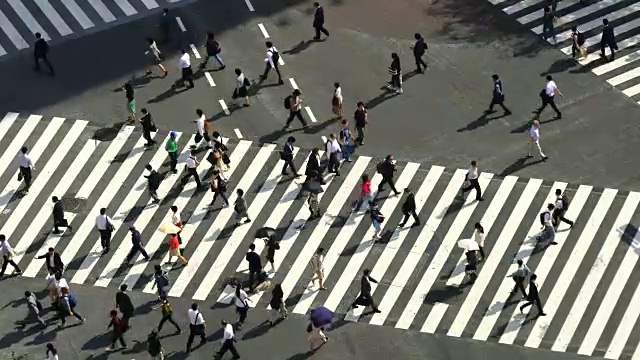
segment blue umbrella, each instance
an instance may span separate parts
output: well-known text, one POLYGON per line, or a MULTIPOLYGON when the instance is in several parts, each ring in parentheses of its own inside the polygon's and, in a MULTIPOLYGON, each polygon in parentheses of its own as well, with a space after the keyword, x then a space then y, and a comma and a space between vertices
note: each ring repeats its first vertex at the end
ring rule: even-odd
POLYGON ((311 310, 310 316, 310 320, 311 320, 315 327, 320 327, 332 323, 333 317, 334 316, 333 312, 325 307, 324 306, 311 310))

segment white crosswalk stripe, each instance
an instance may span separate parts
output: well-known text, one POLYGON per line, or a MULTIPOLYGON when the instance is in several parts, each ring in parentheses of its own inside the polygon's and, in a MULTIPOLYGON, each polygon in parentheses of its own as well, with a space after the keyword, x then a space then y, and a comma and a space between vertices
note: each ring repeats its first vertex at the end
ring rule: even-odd
MULTIPOLYGON (((0 174, 0 190, 4 211, 0 216, 0 232, 14 248, 24 277, 37 278, 47 276, 42 259, 36 259, 51 247, 61 254, 66 267, 62 277, 73 283, 114 288, 125 283, 134 291, 155 292, 153 274, 156 263, 168 272, 171 284, 167 294, 202 301, 233 303, 235 282, 247 287, 248 270, 245 254, 253 242, 264 260, 265 246, 263 239, 254 239, 255 232, 262 227, 274 229, 279 245, 272 268, 266 259, 262 263, 265 273, 257 275, 264 283, 250 296, 252 308, 270 309, 270 284, 282 284, 289 310, 302 315, 322 305, 334 311, 337 319, 460 337, 620 359, 637 358, 638 336, 634 336, 640 314, 636 303, 640 296, 636 265, 640 193, 537 179, 528 180, 482 172, 479 180, 486 202, 476 201, 476 194, 458 195, 465 181, 466 170, 399 161, 395 187, 415 189, 416 210, 422 221, 418 226, 400 226, 404 196, 388 196, 388 190, 377 193, 382 177, 376 172, 378 160, 365 156, 354 156, 352 163, 343 163, 340 176, 326 175, 324 185, 281 173, 280 145, 228 141, 230 168, 222 174, 228 179, 230 207, 208 206, 215 195, 207 188, 197 189, 194 180, 180 181, 195 138, 179 134, 180 155, 176 174, 169 172, 164 143, 145 148, 143 138, 132 127, 124 126, 112 140, 98 141, 90 139, 97 128, 87 121, 8 113, 0 123, 0 174), (536 318, 537 308, 520 315, 520 302, 508 297, 515 283, 509 277, 516 258, 524 260, 536 275, 546 317, 536 318), (539 210, 556 201, 555 190, 565 190, 571 202, 565 217, 575 221, 573 228, 561 223, 556 236, 557 245, 538 250, 535 238, 540 233, 539 210), (373 191, 384 217, 382 240, 374 243, 369 213, 352 209, 359 196, 363 173, 371 179, 373 191), (467 257, 457 244, 460 239, 470 238, 477 221, 485 228, 485 259, 478 263, 477 279, 471 283, 465 271, 467 257), (178 206, 185 224, 181 233, 183 253, 189 264, 183 267, 168 262, 167 236, 158 229, 171 221, 171 205, 178 206), (36 169, 30 191, 20 196, 15 156, 28 142, 36 169), (372 269, 370 275, 379 282, 371 287, 371 297, 379 302, 379 312, 371 316, 364 308, 350 308, 359 293, 363 269, 372 269), (103 206, 115 224, 110 253, 102 255, 94 219, 103 206), (323 265, 326 291, 320 291, 313 281, 309 262, 319 247, 327 249, 323 265), (163 201, 152 204, 146 182, 144 165, 150 164, 164 176, 157 193, 163 201), (70 228, 54 235, 51 220, 53 195, 61 199, 70 228), (141 232, 149 262, 141 254, 127 263, 131 242, 128 228, 132 225, 141 232), (251 222, 235 227, 235 189, 243 189, 251 222), (318 191, 322 218, 309 221, 308 191, 318 191)), ((214 167, 211 150, 200 149, 194 154, 200 161, 198 172, 204 184, 210 180, 214 167)), ((295 147, 294 162, 306 173, 310 150, 295 147)), ((167 132, 162 129, 154 138, 166 140, 167 132)))

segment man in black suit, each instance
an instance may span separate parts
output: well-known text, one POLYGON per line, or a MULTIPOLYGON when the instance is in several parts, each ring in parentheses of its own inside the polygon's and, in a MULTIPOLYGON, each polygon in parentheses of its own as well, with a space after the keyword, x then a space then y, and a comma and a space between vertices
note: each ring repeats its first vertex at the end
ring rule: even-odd
POLYGON ((49 46, 45 39, 43 39, 41 33, 35 33, 36 41, 34 45, 34 53, 35 67, 35 71, 40 72, 40 61, 42 61, 48 68, 52 77, 54 74, 54 70, 47 56, 49 51, 49 46))
POLYGON ((520 308, 521 314, 525 308, 530 306, 535 303, 537 307, 538 311, 538 316, 546 316, 546 314, 544 313, 538 290, 537 283, 536 285, 535 281, 538 277, 534 273, 530 277, 530 281, 529 290, 527 298, 527 303, 523 304, 520 308))
POLYGON ((319 154, 319 148, 314 148, 309 156, 305 172, 306 178, 306 182, 313 180, 319 181, 323 186, 325 183, 322 175, 323 171, 322 165, 319 154))
POLYGON ((55 252, 54 248, 50 247, 47 253, 43 255, 36 257, 36 259, 45 259, 46 266, 48 271, 51 276, 59 272, 61 273, 63 271, 64 265, 62 261, 59 253, 55 252))
POLYGON ((254 280, 260 277, 260 273, 262 272, 263 268, 260 255, 255 252, 255 244, 251 244, 249 248, 250 251, 247 253, 245 258, 248 263, 249 269, 249 292, 253 292, 254 286, 254 280))
POLYGON ((116 308, 119 309, 122 314, 122 321, 125 327, 129 327, 129 319, 134 316, 135 308, 129 296, 126 292, 129 287, 125 284, 120 285, 120 291, 117 292, 115 298, 116 304, 116 308))
POLYGON ((360 305, 365 306, 370 306, 376 314, 381 312, 377 307, 372 297, 371 292, 371 286, 370 282, 377 283, 379 282, 370 276, 370 269, 364 269, 363 274, 361 280, 361 290, 359 295, 357 299, 353 303, 351 307, 354 309, 360 305))
POLYGON ((415 195, 409 188, 405 188, 405 192, 407 195, 404 202, 402 206, 402 210, 404 217, 402 221, 399 225, 401 227, 405 226, 410 216, 413 216, 414 220, 412 227, 420 226, 421 222, 416 212, 416 208, 415 195))
POLYGON ((399 195, 400 193, 395 187, 394 179, 393 178, 396 171, 396 162, 392 155, 387 155, 384 161, 380 162, 377 166, 377 172, 382 176, 382 180, 378 186, 378 193, 384 192, 384 185, 389 183, 389 185, 396 195, 399 195))
POLYGON ((422 58, 426 52, 427 46, 424 39, 421 34, 415 32, 414 37, 416 41, 412 48, 415 60, 416 66, 416 72, 421 73, 425 73, 423 72, 427 69, 427 65, 422 58))
POLYGON ((313 26, 315 30, 315 35, 314 40, 320 40, 322 32, 327 37, 329 36, 329 32, 324 28, 324 21, 325 23, 324 14, 324 10, 322 6, 318 2, 314 2, 314 6, 315 10, 314 15, 313 26))
POLYGON ((601 57, 606 57, 605 52, 605 47, 609 47, 611 54, 609 61, 613 61, 615 58, 615 50, 619 50, 615 38, 614 29, 609 23, 608 19, 603 19, 603 26, 600 46, 601 52, 601 57))
POLYGON ((294 149, 293 145, 296 141, 294 137, 290 136, 287 141, 284 145, 283 149, 280 154, 282 159, 284 163, 282 170, 282 175, 288 175, 287 169, 290 167, 294 173, 296 178, 300 176, 293 162, 294 154, 294 149))
POLYGON ((72 231, 72 228, 64 217, 64 210, 62 202, 55 196, 53 195, 52 200, 54 204, 53 210, 54 230, 53 234, 59 234, 60 232, 59 227, 65 227, 71 231, 72 231))

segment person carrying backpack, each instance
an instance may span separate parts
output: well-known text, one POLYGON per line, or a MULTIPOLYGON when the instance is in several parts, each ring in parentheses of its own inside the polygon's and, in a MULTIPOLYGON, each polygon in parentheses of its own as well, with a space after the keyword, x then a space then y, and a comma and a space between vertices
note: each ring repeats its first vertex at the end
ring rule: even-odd
POLYGON ((164 359, 164 350, 159 340, 158 331, 154 330, 148 335, 147 342, 147 350, 149 354, 153 359, 162 360, 164 359))
POLYGON ((555 208, 552 215, 554 228, 557 232, 560 222, 564 222, 570 225, 572 229, 574 225, 574 222, 563 217, 568 209, 570 203, 568 198, 565 193, 563 193, 561 189, 556 189, 555 193, 556 197, 555 208))
POLYGON ((115 310, 110 310, 110 321, 106 329, 112 329, 112 333, 111 344, 106 350, 111 351, 117 350, 117 341, 119 341, 122 347, 126 349, 127 345, 122 335, 127 331, 128 325, 118 316, 118 312, 115 310))
POLYGON ((581 58, 586 56, 587 49, 584 45, 586 41, 584 34, 578 31, 576 26, 571 28, 572 50, 572 56, 574 60, 579 53, 581 58))
POLYGON ((152 288, 157 288, 159 299, 166 298, 169 290, 170 282, 166 272, 162 269, 161 265, 157 264, 154 267, 154 283, 152 288))
POLYGON ((536 241, 543 244, 545 248, 548 244, 556 245, 555 238, 555 229, 553 223, 553 218, 552 213, 555 207, 554 204, 548 204, 546 210, 540 213, 539 217, 542 227, 542 232, 536 237, 536 241))
POLYGON ((299 89, 295 89, 291 95, 287 96, 284 100, 284 105, 285 109, 289 110, 289 115, 286 122, 284 129, 287 130, 290 128, 291 123, 296 116, 301 123, 305 129, 308 125, 302 114, 302 106, 303 100, 301 92, 299 89))
POLYGON ((61 295, 59 299, 59 303, 58 307, 61 324, 59 325, 59 329, 65 328, 66 324, 66 320, 67 316, 73 316, 77 318, 83 324, 85 320, 75 309, 77 305, 77 301, 74 295, 70 294, 68 288, 64 287, 61 290, 61 295))
POLYGON ((268 41, 265 43, 267 50, 267 54, 266 65, 264 73, 259 77, 262 81, 266 80, 269 73, 271 69, 275 70, 278 76, 278 85, 284 84, 279 68, 279 64, 280 56, 278 51, 275 47, 272 42, 268 41))

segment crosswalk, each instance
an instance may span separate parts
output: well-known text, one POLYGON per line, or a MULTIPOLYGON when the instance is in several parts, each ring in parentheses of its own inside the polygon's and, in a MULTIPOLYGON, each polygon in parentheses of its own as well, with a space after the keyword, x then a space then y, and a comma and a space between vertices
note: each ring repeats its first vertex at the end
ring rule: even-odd
POLYGON ((26 49, 32 46, 35 40, 34 34, 38 32, 48 41, 66 37, 76 33, 81 33, 93 30, 109 24, 114 24, 123 19, 147 13, 167 6, 182 0, 35 0, 8 0, 0 3, 0 57, 26 49))
MULTIPOLYGON (((34 258, 54 246, 66 265, 65 278, 73 284, 113 288, 126 283, 134 290, 152 294, 152 265, 163 264, 171 280, 170 296, 224 304, 233 302, 233 289, 228 284, 231 279, 245 280, 248 271, 244 255, 252 242, 262 254, 265 242, 254 239, 255 230, 264 226, 275 228, 281 245, 275 256, 275 272, 266 264, 265 268, 273 282, 282 284, 289 310, 302 315, 321 305, 335 311, 342 320, 459 337, 619 359, 640 359, 639 307, 638 232, 640 193, 614 189, 482 173, 479 179, 486 201, 475 202, 475 194, 460 198, 459 193, 467 170, 400 161, 396 178, 397 189, 411 188, 416 193, 416 206, 423 225, 400 227, 402 198, 384 193, 377 194, 385 219, 382 243, 371 242, 373 231, 368 214, 352 210, 362 174, 370 175, 374 192, 382 179, 375 171, 378 159, 360 155, 343 165, 341 176, 327 176, 320 198, 323 217, 308 222, 309 212, 301 192, 303 180, 281 175, 280 145, 229 140, 231 166, 226 175, 229 179, 229 200, 233 205, 236 189, 245 189, 251 223, 235 227, 233 208, 208 208, 214 195, 207 189, 197 189, 195 183, 179 184, 184 167, 179 165, 177 174, 167 173, 168 156, 162 145, 146 149, 141 134, 130 126, 121 127, 110 141, 95 140, 96 129, 89 121, 7 113, 0 122, 0 233, 7 236, 25 277, 44 279, 46 272, 43 261, 34 258), (514 270, 516 259, 523 259, 538 276, 538 283, 547 316, 538 318, 519 313, 519 300, 508 297, 514 283, 506 276, 514 270), (536 251, 534 238, 540 230, 538 214, 554 197, 555 189, 565 190, 572 201, 566 217, 576 220, 574 229, 562 224, 557 235, 558 245, 536 251), (171 221, 170 206, 176 205, 188 223, 181 235, 189 263, 183 267, 168 263, 167 236, 157 230, 160 225, 171 221), (458 240, 471 237, 476 221, 484 226, 486 259, 480 263, 478 277, 472 286, 465 277, 463 251, 457 247, 458 240), (371 314, 349 307, 359 290, 359 274, 366 267, 378 281, 371 289, 382 313, 371 314), (95 228, 95 216, 106 206, 116 228, 110 253, 100 257, 99 235, 95 228), (29 193, 22 193, 14 158, 22 146, 28 146, 36 169, 29 193), (319 247, 325 248, 325 291, 319 291, 311 281, 309 261, 319 247), (73 231, 52 234, 52 195, 62 199, 73 231), (127 264, 130 224, 141 231, 151 262, 139 257, 127 264), (164 201, 153 205, 146 189, 146 163, 166 174, 157 193, 164 201)), ((190 134, 178 133, 182 164, 195 138, 190 134)), ((252 307, 268 309, 269 291, 250 294, 252 307)), ((303 174, 310 150, 295 148, 295 162, 303 174)), ((211 174, 206 150, 199 152, 201 178, 211 174)), ((166 130, 153 135, 160 145, 167 137, 166 130)))
MULTIPOLYGON (((635 101, 640 103, 640 52, 637 48, 640 41, 640 2, 636 0, 562 0, 557 3, 556 13, 559 21, 555 26, 557 37, 557 47, 568 56, 572 56, 571 35, 571 29, 574 25, 585 35, 587 51, 587 56, 578 60, 579 64, 587 67, 596 75, 603 78, 607 82, 635 101), (614 28, 619 50, 616 54, 615 60, 610 62, 600 56, 600 42, 602 26, 602 21, 605 17, 614 28)), ((543 34, 542 18, 545 1, 531 0, 488 0, 494 5, 539 36, 543 34)), ((555 45, 553 39, 549 37, 548 42, 555 45)), ((605 54, 609 55, 608 48, 605 54)))

